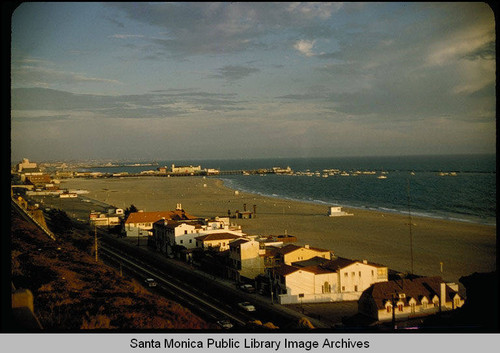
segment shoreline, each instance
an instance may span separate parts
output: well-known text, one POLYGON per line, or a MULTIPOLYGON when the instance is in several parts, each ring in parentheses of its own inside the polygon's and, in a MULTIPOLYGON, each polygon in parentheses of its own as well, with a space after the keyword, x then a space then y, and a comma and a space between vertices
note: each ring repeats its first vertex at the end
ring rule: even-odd
MULTIPOLYGON (((347 203, 342 204, 320 200, 309 200, 299 199, 273 194, 272 195, 261 192, 247 190, 244 188, 240 188, 236 185, 226 185, 227 183, 232 184, 233 180, 217 177, 215 177, 223 182, 227 188, 234 190, 238 190, 245 193, 254 194, 263 197, 273 198, 296 202, 308 203, 327 207, 332 206, 340 206, 343 208, 351 210, 357 210, 378 212, 399 215, 408 217, 408 210, 401 210, 377 206, 354 206, 347 203)), ((481 222, 481 218, 477 216, 470 216, 470 218, 460 218, 452 216, 447 216, 443 215, 426 213, 420 210, 411 210, 412 218, 426 218, 446 221, 455 222, 459 222, 496 227, 496 218, 492 221, 485 220, 481 222)))
MULTIPOLYGON (((154 177, 115 179, 62 179, 61 187, 71 189, 84 189, 89 191, 88 197, 122 208, 128 207, 132 204, 145 211, 173 210, 178 202, 188 213, 204 218, 223 216, 244 210, 244 203, 250 212, 256 204, 256 217, 252 219, 231 219, 247 234, 273 235, 286 234, 297 236, 297 245, 309 245, 333 251, 338 256, 379 263, 401 272, 411 272, 409 223, 407 215, 372 210, 343 207, 344 211, 355 214, 349 217, 327 217, 328 206, 323 205, 262 195, 231 189, 219 178, 185 177, 168 178, 154 177)), ((496 270, 496 226, 423 217, 413 215, 412 219, 414 274, 430 276, 440 276, 449 281, 458 282, 459 277, 478 272, 490 272, 496 270)))

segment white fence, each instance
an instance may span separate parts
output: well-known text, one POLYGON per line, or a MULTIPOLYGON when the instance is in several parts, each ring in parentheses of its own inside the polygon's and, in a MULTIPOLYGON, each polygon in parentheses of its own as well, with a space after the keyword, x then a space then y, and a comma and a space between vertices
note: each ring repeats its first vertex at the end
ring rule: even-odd
POLYGON ((315 303, 333 302, 344 301, 349 301, 358 300, 363 292, 345 292, 343 293, 333 293, 313 294, 293 295, 283 294, 279 295, 280 304, 292 304, 315 303))

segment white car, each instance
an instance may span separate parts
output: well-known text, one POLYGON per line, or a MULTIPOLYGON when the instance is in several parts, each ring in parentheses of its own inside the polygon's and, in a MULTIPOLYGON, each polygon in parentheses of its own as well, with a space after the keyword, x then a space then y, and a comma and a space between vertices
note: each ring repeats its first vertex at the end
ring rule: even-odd
POLYGON ((155 287, 157 286, 157 282, 152 278, 147 278, 146 280, 145 278, 145 283, 150 287, 155 287))
POLYGON ((217 324, 222 328, 226 329, 230 329, 234 326, 233 325, 229 320, 224 319, 222 320, 217 321, 217 324))
POLYGON ((239 305, 238 306, 246 311, 252 312, 257 310, 255 308, 250 302, 241 302, 237 304, 239 305))

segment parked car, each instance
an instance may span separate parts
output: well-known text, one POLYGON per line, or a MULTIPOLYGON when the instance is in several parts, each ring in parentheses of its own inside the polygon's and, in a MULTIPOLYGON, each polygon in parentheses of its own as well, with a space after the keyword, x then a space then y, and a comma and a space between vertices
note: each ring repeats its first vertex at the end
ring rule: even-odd
POLYGON ((229 320, 223 319, 222 320, 218 320, 217 323, 221 328, 226 329, 230 329, 234 326, 233 325, 229 320))
POLYGON ((255 293, 255 289, 252 285, 248 284, 242 284, 244 285, 240 285, 240 289, 247 292, 248 293, 255 293))
POLYGON ((157 286, 157 282, 152 278, 147 278, 146 280, 145 278, 145 283, 150 287, 155 287, 157 286))
POLYGON ((244 310, 247 311, 251 312, 256 311, 255 307, 249 302, 241 302, 237 304, 239 305, 238 306, 244 310))

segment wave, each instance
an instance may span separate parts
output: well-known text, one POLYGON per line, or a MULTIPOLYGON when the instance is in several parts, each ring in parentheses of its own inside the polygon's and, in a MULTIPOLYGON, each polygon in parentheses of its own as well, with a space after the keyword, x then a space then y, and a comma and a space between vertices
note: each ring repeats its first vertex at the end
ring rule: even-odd
POLYGON ((341 206, 350 209, 368 210, 370 211, 406 215, 410 215, 414 217, 419 217, 471 223, 496 226, 496 217, 481 217, 476 215, 456 213, 438 210, 425 211, 420 208, 416 207, 409 210, 406 204, 396 207, 389 207, 385 205, 370 204, 365 202, 334 199, 323 199, 315 198, 309 194, 296 195, 292 196, 284 192, 278 193, 274 189, 268 192, 254 189, 251 185, 244 185, 240 180, 225 178, 218 178, 223 181, 225 186, 231 189, 261 196, 285 200, 321 205, 341 206))

